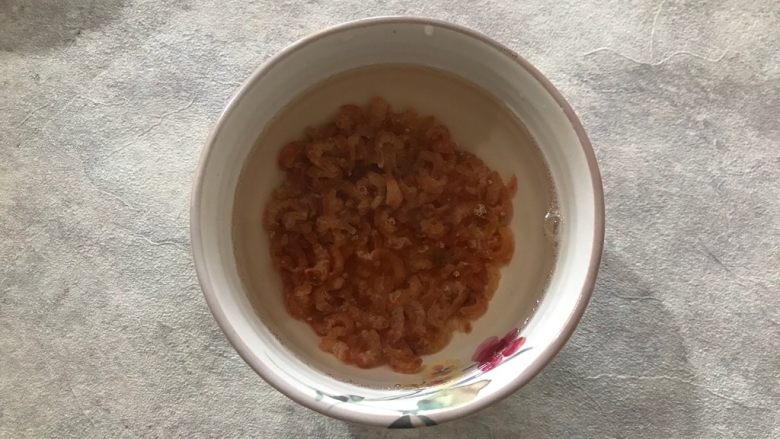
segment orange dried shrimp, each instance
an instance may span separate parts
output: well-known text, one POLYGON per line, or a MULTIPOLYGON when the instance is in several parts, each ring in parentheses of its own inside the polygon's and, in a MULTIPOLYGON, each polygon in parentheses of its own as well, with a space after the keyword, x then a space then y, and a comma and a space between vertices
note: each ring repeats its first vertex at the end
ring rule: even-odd
POLYGON ((384 99, 375 98, 365 107, 342 105, 334 121, 316 129, 308 129, 304 139, 286 144, 277 159, 287 176, 276 190, 264 213, 264 225, 270 236, 272 259, 283 280, 285 304, 291 315, 308 323, 321 337, 320 348, 345 362, 365 369, 385 364, 400 373, 415 373, 421 369, 421 356, 439 351, 447 344, 454 330, 471 331, 470 322, 484 314, 498 283, 500 267, 511 261, 515 244, 508 225, 513 213, 511 200, 517 187, 514 176, 505 185, 500 176, 473 154, 459 149, 445 126, 432 117, 422 117, 411 110, 395 113, 384 99))

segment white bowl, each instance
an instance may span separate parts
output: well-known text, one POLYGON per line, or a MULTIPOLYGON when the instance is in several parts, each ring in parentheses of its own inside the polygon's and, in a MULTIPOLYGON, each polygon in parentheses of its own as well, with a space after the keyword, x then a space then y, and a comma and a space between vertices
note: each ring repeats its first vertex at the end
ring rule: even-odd
MULTIPOLYGON (((297 402, 325 414, 345 420, 390 427, 409 427, 432 425, 467 415, 511 394, 538 373, 562 347, 575 328, 592 294, 602 250, 604 231, 603 190, 594 153, 581 124, 562 96, 541 73, 512 51, 481 34, 453 24, 422 18, 389 17, 360 20, 328 29, 298 41, 267 61, 241 86, 220 117, 201 156, 192 197, 191 230, 194 261, 206 300, 215 318, 237 351, 267 382, 297 402), (416 376, 396 374, 386 367, 364 370, 343 364, 317 349, 317 337, 306 324, 290 318, 284 309, 279 279, 267 258, 258 268, 268 281, 262 292, 264 306, 257 310, 250 304, 246 289, 238 273, 231 232, 234 197, 239 175, 256 139, 273 116, 304 91, 338 73, 360 67, 387 63, 413 64, 443 70, 471 82, 497 98, 523 122, 539 146, 554 184, 561 221, 559 226, 557 258, 545 292, 532 315, 511 295, 520 267, 508 266, 486 315, 477 321, 471 334, 458 336, 441 352, 424 360, 428 364, 442 364, 436 371, 428 368, 416 376), (480 367, 471 360, 473 352, 486 337, 507 335, 515 348, 524 341, 521 349, 510 349, 495 368, 480 367)), ((266 200, 281 177, 274 158, 282 144, 260 151, 269 159, 257 197, 266 200)), ((480 157, 503 173, 512 172, 512 151, 498 147, 483 148, 480 157)))

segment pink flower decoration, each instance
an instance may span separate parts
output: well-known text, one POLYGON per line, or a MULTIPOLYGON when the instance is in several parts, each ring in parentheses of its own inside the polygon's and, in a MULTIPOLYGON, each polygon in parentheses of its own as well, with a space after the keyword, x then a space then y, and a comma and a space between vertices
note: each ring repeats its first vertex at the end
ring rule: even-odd
POLYGON ((525 337, 520 337, 520 329, 514 328, 507 333, 503 338, 499 339, 494 336, 488 338, 479 345, 472 357, 472 361, 478 364, 478 368, 484 372, 491 370, 501 364, 504 359, 519 351, 525 342, 525 337))
POLYGON ((493 357, 488 361, 480 364, 478 368, 483 372, 487 372, 493 369, 498 366, 501 362, 503 358, 499 355, 497 355, 493 357))
POLYGON ((499 350, 499 346, 501 342, 496 336, 492 336, 483 341, 477 348, 471 359, 477 363, 482 363, 487 361, 495 355, 499 350))

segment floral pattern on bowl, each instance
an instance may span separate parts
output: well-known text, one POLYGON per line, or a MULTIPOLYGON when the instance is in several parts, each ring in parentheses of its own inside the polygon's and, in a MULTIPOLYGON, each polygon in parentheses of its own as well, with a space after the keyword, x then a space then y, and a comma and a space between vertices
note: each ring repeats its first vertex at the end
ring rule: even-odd
POLYGON ((488 338, 479 345, 472 357, 472 361, 474 361, 482 372, 486 372, 492 370, 504 361, 504 359, 509 358, 519 351, 526 341, 525 337, 520 336, 520 331, 517 327, 507 333, 503 338, 499 339, 495 336, 488 338))
POLYGON ((397 410, 400 416, 387 428, 409 428, 436 425, 436 421, 425 414, 431 411, 449 408, 464 404, 476 398, 481 390, 489 384, 492 380, 484 378, 476 380, 510 359, 532 348, 524 347, 527 338, 521 336, 519 328, 513 328, 500 339, 496 336, 492 336, 480 343, 472 356, 472 363, 462 368, 458 360, 449 360, 427 366, 424 371, 424 380, 412 390, 388 397, 376 398, 352 394, 346 395, 334 395, 312 388, 315 392, 315 400, 331 399, 334 404, 359 404, 363 402, 389 401, 402 399, 417 398, 416 409, 408 410, 397 410))

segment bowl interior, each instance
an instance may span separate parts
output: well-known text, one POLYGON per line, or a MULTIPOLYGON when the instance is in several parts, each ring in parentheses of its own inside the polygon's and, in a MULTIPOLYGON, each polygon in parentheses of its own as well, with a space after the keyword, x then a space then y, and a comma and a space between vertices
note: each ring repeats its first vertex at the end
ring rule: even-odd
MULTIPOLYGON (((448 25, 420 20, 382 19, 344 26, 298 43, 272 60, 244 85, 222 117, 203 160, 193 203, 193 241, 196 263, 207 300, 221 326, 245 359, 269 382, 301 403, 341 418, 386 425, 403 413, 429 413, 428 419, 449 419, 485 405, 530 379, 560 347, 578 319, 591 288, 600 249, 600 200, 592 156, 587 155, 574 124, 550 89, 550 85, 513 55, 470 33, 448 25), (502 281, 486 315, 477 321, 471 334, 458 334, 443 352, 423 359, 428 364, 455 364, 455 386, 466 390, 435 404, 425 403, 450 390, 426 386, 429 370, 417 376, 398 375, 386 368, 363 370, 348 366, 319 351, 315 334, 305 324, 288 317, 281 300, 280 283, 267 258, 255 260, 249 282, 261 295, 260 306, 253 307, 235 261, 232 231, 234 203, 239 174, 247 159, 260 161, 262 171, 253 175, 256 196, 251 202, 239 195, 237 200, 262 206, 281 177, 274 160, 279 148, 308 125, 315 125, 331 116, 337 105, 350 101, 363 102, 372 95, 385 95, 396 108, 412 106, 422 113, 435 114, 451 128, 456 140, 506 177, 517 174, 521 190, 518 196, 528 203, 519 206, 516 198, 514 224, 516 239, 527 235, 518 227, 526 221, 539 228, 553 197, 524 191, 523 178, 553 179, 561 222, 558 233, 558 251, 549 280, 538 266, 538 255, 523 252, 523 243, 519 241, 512 263, 502 272, 502 281), (453 105, 446 84, 428 84, 425 95, 418 88, 390 87, 374 80, 353 88, 336 87, 307 98, 307 111, 295 109, 295 97, 340 72, 378 64, 402 64, 424 66, 449 72, 472 83, 494 96, 524 123, 542 153, 536 158, 518 153, 500 119, 469 111, 481 107, 477 97, 456 91, 462 105, 453 105), (472 366, 471 357, 478 344, 491 335, 501 337, 516 326, 522 328, 528 350, 486 373, 472 366), (299 111, 300 121, 279 131, 250 157, 254 142, 274 116, 283 108, 299 111), (529 302, 540 297, 517 293, 543 287, 548 286, 532 315, 529 302)), ((258 224, 256 236, 246 238, 263 245, 266 239, 258 224)))
MULTIPOLYGON (((349 71, 327 80, 301 95, 279 112, 248 157, 237 189, 233 229, 237 265, 250 299, 262 321, 284 346, 312 367, 342 381, 375 388, 418 385, 435 378, 430 376, 436 366, 452 369, 447 376, 454 378, 470 364, 476 347, 490 337, 504 334, 523 325, 541 297, 554 263, 554 237, 545 234, 545 215, 556 208, 551 178, 543 157, 530 135, 498 101, 469 83, 444 72, 405 65, 385 65, 349 71), (486 316, 474 322, 472 331, 467 334, 458 332, 442 351, 424 358, 425 367, 420 373, 412 375, 394 373, 388 366, 362 369, 344 365, 333 356, 318 349, 318 338, 306 323, 289 318, 284 306, 279 279, 272 266, 267 233, 260 227, 264 207, 283 176, 275 162, 279 149, 289 141, 300 138, 304 127, 315 126, 331 120, 339 104, 354 103, 363 104, 377 94, 386 98, 396 110, 415 109, 422 115, 433 114, 447 125, 464 149, 474 152, 507 180, 513 173, 520 179, 514 202, 516 208, 511 225, 518 250, 509 265, 502 270, 502 278, 486 316)), ((447 377, 436 376, 439 382, 447 377)))

